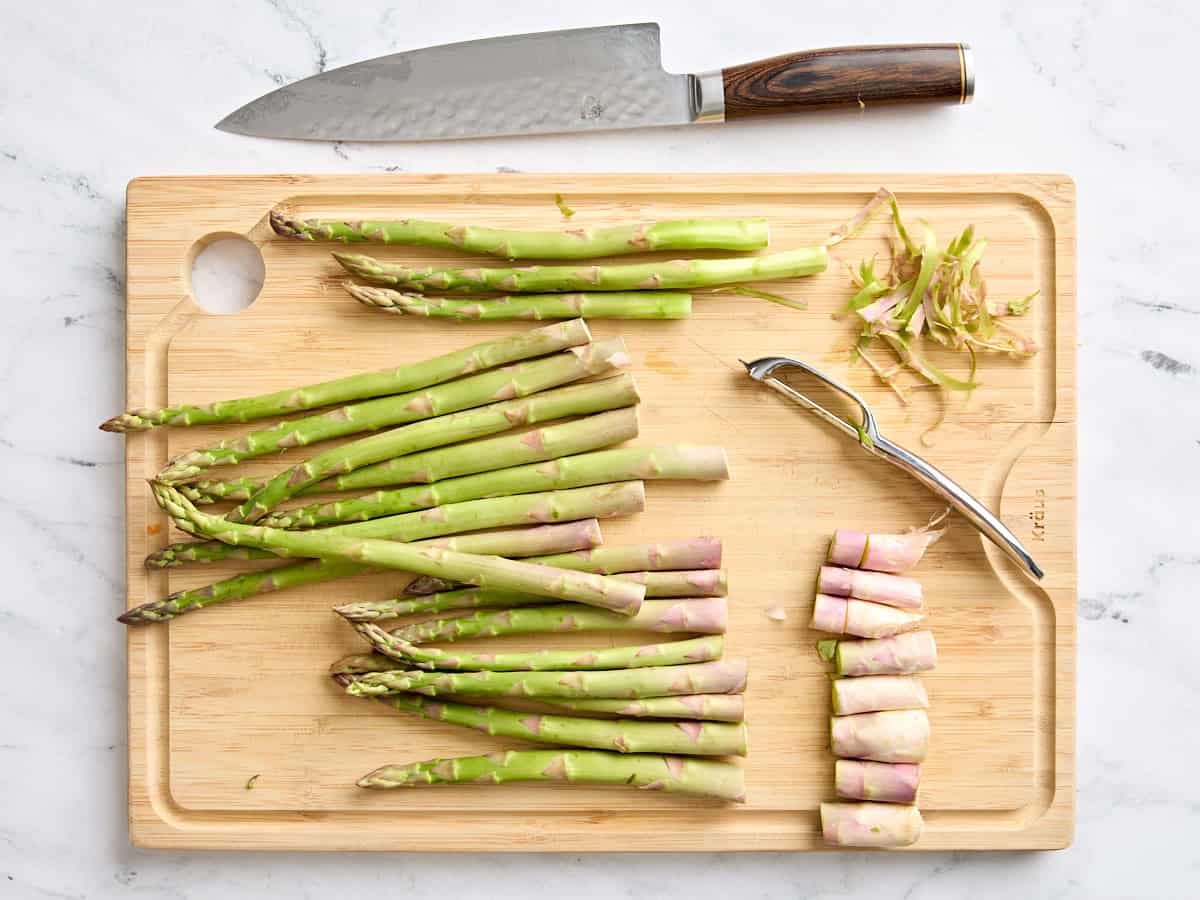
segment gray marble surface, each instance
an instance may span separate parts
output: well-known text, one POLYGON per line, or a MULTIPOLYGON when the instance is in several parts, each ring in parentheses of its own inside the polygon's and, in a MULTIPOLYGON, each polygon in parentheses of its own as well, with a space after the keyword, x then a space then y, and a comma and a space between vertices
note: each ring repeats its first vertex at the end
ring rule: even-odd
POLYGON ((1191 86, 1200 12, 1183 1, 957 4, 860 2, 731 4, 701 13, 699 3, 610 1, 602 6, 553 2, 408 4, 361 0, 350 6, 303 0, 216 0, 151 3, 0 3, 0 218, 4 263, 0 291, 0 558, 8 576, 0 610, 0 897, 334 897, 382 891, 414 898, 528 896, 532 892, 574 897, 1172 897, 1195 896, 1200 781, 1188 774, 1200 754, 1200 682, 1194 662, 1200 495, 1200 320, 1195 251, 1200 152, 1191 86), (1080 306, 1080 618, 1077 837, 1071 850, 1042 854, 938 855, 462 856, 167 853, 133 850, 125 837, 124 631, 112 621, 123 600, 121 441, 94 426, 122 404, 123 191, 128 179, 145 173, 502 170, 1065 171, 1078 182, 1080 306), (735 127, 428 146, 302 145, 238 138, 210 127, 230 109, 284 81, 392 50, 491 34, 657 18, 663 23, 668 67, 694 71, 805 46, 914 40, 968 40, 976 47, 980 85, 973 108, 914 114, 894 111, 735 127))

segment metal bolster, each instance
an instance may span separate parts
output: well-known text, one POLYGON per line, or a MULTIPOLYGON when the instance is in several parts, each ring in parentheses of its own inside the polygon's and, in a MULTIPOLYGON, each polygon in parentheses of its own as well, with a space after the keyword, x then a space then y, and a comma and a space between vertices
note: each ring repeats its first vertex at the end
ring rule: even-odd
POLYGON ((961 72, 961 89, 960 104, 970 103, 973 98, 975 87, 975 79, 973 53, 969 44, 960 44, 959 48, 961 72))
POLYGON ((723 76, 720 69, 689 76, 691 91, 691 115, 693 123, 708 123, 723 122, 725 118, 725 110, 723 76))

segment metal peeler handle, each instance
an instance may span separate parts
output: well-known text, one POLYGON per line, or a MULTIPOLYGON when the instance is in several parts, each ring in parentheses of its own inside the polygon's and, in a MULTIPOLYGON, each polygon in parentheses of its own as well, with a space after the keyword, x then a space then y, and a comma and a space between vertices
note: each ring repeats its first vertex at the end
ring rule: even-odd
POLYGON ((783 357, 767 357, 750 362, 742 361, 750 376, 800 404, 856 440, 865 450, 907 472, 932 491, 945 499, 981 532, 1033 577, 1040 580, 1045 574, 1020 541, 998 517, 960 485, 939 469, 919 456, 887 439, 880 432, 872 411, 857 393, 801 361, 783 357), (809 374, 853 401, 858 407, 862 416, 861 424, 856 425, 821 406, 810 398, 772 375, 778 368, 797 368, 809 374))

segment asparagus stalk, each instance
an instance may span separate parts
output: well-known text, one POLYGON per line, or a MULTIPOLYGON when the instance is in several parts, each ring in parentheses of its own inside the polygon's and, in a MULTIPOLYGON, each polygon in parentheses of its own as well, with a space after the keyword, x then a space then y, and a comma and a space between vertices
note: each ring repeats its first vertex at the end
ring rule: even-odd
POLYGON ((504 229, 413 219, 390 221, 342 221, 298 218, 277 210, 270 211, 270 223, 277 234, 298 239, 340 241, 344 243, 371 242, 425 246, 512 259, 583 259, 651 251, 713 249, 750 251, 766 247, 770 236, 766 219, 680 219, 594 228, 578 227, 557 231, 536 231, 504 229))
POLYGON ((847 634, 869 638, 883 638, 914 629, 923 622, 925 616, 878 603, 819 594, 815 598, 812 620, 810 625, 813 629, 838 634, 847 634))
POLYGON ((110 419, 100 426, 102 430, 117 432, 139 431, 165 425, 184 426, 243 422, 366 398, 406 392, 441 383, 480 371, 587 343, 592 339, 584 321, 577 320, 544 327, 525 333, 482 343, 420 362, 258 396, 197 405, 184 405, 155 409, 136 409, 110 419))
MULTIPOLYGON (((167 620, 184 613, 222 602, 244 599, 254 595, 371 571, 361 565, 339 560, 315 560, 308 562, 277 567, 269 570, 244 574, 200 588, 175 592, 165 598, 143 604, 124 613, 118 620, 127 624, 142 624, 167 620)), ((593 518, 576 522, 455 536, 413 542, 418 545, 438 547, 465 553, 518 557, 538 553, 550 546, 561 543, 599 542, 599 525, 593 518)))
POLYGON ((481 653, 446 651, 432 647, 418 646, 391 634, 371 623, 357 623, 355 627, 377 652, 416 668, 473 671, 521 671, 622 669, 655 666, 670 666, 719 659, 723 651, 724 641, 721 635, 656 644, 598 648, 586 650, 544 650, 527 652, 481 653))
POLYGON ((923 604, 923 594, 921 584, 914 579, 891 574, 825 566, 821 566, 817 590, 821 593, 837 597, 849 597, 909 610, 920 610, 923 604))
POLYGON ((160 474, 160 480, 171 483, 187 480, 212 467, 235 464, 245 460, 330 439, 428 419, 504 400, 510 400, 627 365, 628 359, 622 340, 617 339, 570 349, 546 358, 516 364, 413 392, 363 401, 252 433, 205 448, 190 451, 169 463, 160 474))
POLYGON ((644 588, 634 583, 594 575, 544 567, 493 556, 482 556, 391 541, 317 532, 292 532, 242 524, 203 513, 170 486, 154 483, 151 488, 158 504, 171 515, 182 529, 227 543, 269 549, 281 556, 340 559, 380 568, 397 569, 456 579, 484 587, 545 595, 621 611, 628 615, 635 615, 644 597, 644 588))
POLYGON ((869 675, 900 674, 913 674, 935 668, 937 660, 936 644, 930 631, 918 631, 881 639, 852 641, 837 641, 834 652, 835 670, 837 674, 850 677, 869 675))
POLYGON ((279 528, 307 528, 347 522, 363 521, 486 497, 497 497, 618 482, 634 479, 717 480, 728 478, 728 469, 724 451, 719 447, 677 444, 649 448, 633 447, 604 450, 461 477, 435 483, 373 493, 355 498, 318 503, 292 510, 287 510, 263 519, 262 525, 279 528))
MULTIPOLYGON (((715 569, 721 565, 721 540, 710 537, 700 537, 689 540, 655 544, 602 547, 581 553, 565 553, 528 560, 556 567, 607 574, 670 570, 715 569)), ((406 593, 417 595, 435 593, 448 590, 454 587, 443 581, 421 577, 411 582, 406 589, 406 593)), ((700 586, 696 585, 694 594, 701 592, 700 586)), ((652 586, 647 581, 647 597, 652 586)))
POLYGON ((945 529, 926 528, 903 534, 872 534, 842 529, 835 530, 830 546, 828 560, 833 565, 891 573, 902 573, 916 566, 929 546, 944 534, 945 529))
POLYGON ((861 677, 837 679, 832 682, 832 710, 835 716, 841 716, 886 710, 928 708, 929 702, 925 689, 918 678, 907 676, 874 675, 861 677))
POLYGON ((735 802, 745 802, 744 770, 730 762, 665 755, 616 753, 592 750, 509 750, 482 756, 436 759, 399 766, 384 766, 369 773, 358 781, 360 787, 382 789, 440 784, 500 784, 512 782, 558 782, 625 786, 735 802))
POLYGON ((892 803, 910 804, 915 803, 919 786, 920 765, 910 764, 840 759, 835 762, 835 790, 839 798, 892 803))
POLYGON ((409 712, 428 719, 476 729, 492 736, 515 738, 543 743, 618 751, 622 753, 664 753, 706 756, 747 755, 747 736, 745 723, 736 724, 692 721, 652 722, 633 720, 612 720, 519 712, 496 707, 478 706, 428 699, 419 695, 401 694, 380 699, 400 711, 409 712))
POLYGON ((612 699, 624 701, 647 698, 702 694, 739 694, 746 689, 748 663, 743 659, 592 671, 483 671, 451 672, 394 670, 394 662, 378 653, 346 657, 334 664, 330 672, 359 675, 346 681, 346 690, 354 696, 374 696, 398 693, 418 693, 430 696, 450 695, 565 699, 612 699))
POLYGON ((391 631, 393 636, 415 644, 517 634, 596 631, 650 631, 666 633, 724 634, 727 628, 728 612, 725 599, 720 598, 704 598, 692 600, 645 600, 635 616, 626 616, 597 609, 590 609, 574 603, 480 612, 462 617, 429 620, 391 631))
POLYGON ((930 732, 928 716, 924 709, 879 711, 846 716, 836 716, 830 718, 831 750, 836 757, 866 759, 883 762, 900 763, 920 763, 927 756, 930 732))
POLYGON ((667 261, 617 265, 580 265, 445 269, 428 267, 420 269, 374 259, 360 254, 334 252, 333 256, 350 274, 371 283, 420 291, 493 291, 517 293, 548 293, 651 290, 684 290, 732 283, 793 278, 823 272, 828 262, 827 249, 822 246, 763 255, 715 259, 679 259, 667 261))
POLYGON ((478 299, 466 300, 428 297, 424 295, 401 292, 386 288, 363 286, 348 282, 343 287, 360 303, 392 314, 477 321, 567 319, 576 317, 642 320, 668 320, 689 318, 692 308, 692 296, 686 293, 659 291, 516 295, 483 300, 478 299))
POLYGON ((913 844, 920 838, 923 827, 921 815, 915 806, 880 803, 836 803, 822 802, 819 807, 824 840, 831 845, 862 847, 901 847, 913 844))
POLYGON ((555 700, 550 705, 574 712, 587 714, 598 713, 609 714, 627 718, 648 718, 687 719, 711 721, 740 722, 745 721, 745 707, 744 696, 740 694, 695 694, 672 697, 649 698, 636 700, 604 699, 555 700))
MULTIPOLYGON (((605 518, 635 513, 645 508, 644 488, 641 482, 622 483, 503 497, 486 498, 326 529, 318 533, 323 534, 409 541, 494 527, 573 520, 589 517, 605 518)), ((186 562, 210 562, 225 559, 241 550, 219 541, 172 544, 147 558, 147 565, 158 568, 176 566, 186 562)))

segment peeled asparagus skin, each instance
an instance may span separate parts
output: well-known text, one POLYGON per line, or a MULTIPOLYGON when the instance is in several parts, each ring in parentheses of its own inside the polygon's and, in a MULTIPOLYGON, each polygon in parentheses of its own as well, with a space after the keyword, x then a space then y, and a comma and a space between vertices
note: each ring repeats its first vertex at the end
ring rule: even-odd
POLYGON ((837 796, 843 799, 909 804, 915 803, 920 779, 920 766, 915 764, 881 762, 845 759, 838 759, 835 765, 835 785, 837 796))
POLYGON ((851 568, 861 568, 861 564, 866 554, 868 534, 851 530, 839 529, 834 532, 827 557, 827 561, 832 565, 851 568))
POLYGON ((879 603, 904 609, 919 610, 923 603, 923 595, 920 583, 913 579, 895 575, 829 566, 821 566, 818 582, 818 592, 834 596, 849 597, 879 603))
POLYGON ((936 666, 937 658, 936 643, 930 631, 918 631, 881 639, 837 642, 835 653, 835 670, 838 674, 850 677, 869 675, 894 674, 912 674, 932 669, 936 666))
POLYGON ((906 709, 925 709, 929 707, 929 701, 925 690, 919 679, 912 676, 890 675, 877 675, 855 678, 836 679, 831 685, 833 715, 841 716, 885 710, 906 709))
POLYGON ((903 847, 915 843, 921 836, 923 822, 919 812, 915 806, 880 803, 825 803, 819 805, 824 840, 831 845, 861 847, 903 847))
POLYGON ((902 573, 915 567, 928 547, 941 535, 941 531, 918 531, 902 534, 868 534, 861 532, 840 529, 834 532, 828 557, 829 562, 835 565, 889 573, 902 573))
POLYGON ((831 751, 839 758, 865 759, 893 763, 918 763, 924 760, 928 752, 930 730, 928 716, 924 710, 889 710, 853 715, 831 717, 831 751))
POLYGON ((817 630, 868 638, 883 638, 917 628, 925 618, 924 614, 912 613, 881 604, 865 601, 818 594, 815 600, 811 627, 817 630))
POLYGON ((670 697, 647 698, 638 700, 604 699, 553 700, 550 705, 579 713, 602 713, 632 718, 660 718, 734 722, 742 722, 745 718, 745 703, 743 694, 693 694, 670 697))

